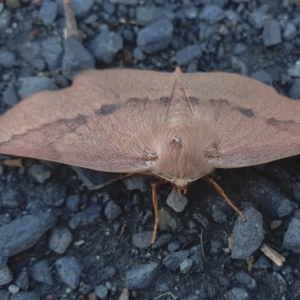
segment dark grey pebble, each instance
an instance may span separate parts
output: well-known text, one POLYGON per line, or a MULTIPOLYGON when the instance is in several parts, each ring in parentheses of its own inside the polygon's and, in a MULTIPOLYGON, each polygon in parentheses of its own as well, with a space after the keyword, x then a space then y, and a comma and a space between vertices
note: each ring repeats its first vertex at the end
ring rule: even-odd
POLYGON ((40 282, 48 284, 48 285, 52 285, 53 283, 52 275, 51 274, 50 267, 48 259, 44 259, 34 264, 32 268, 32 272, 34 279, 40 282))
POLYGON ((80 195, 78 194, 74 194, 69 196, 68 196, 66 200, 66 207, 68 211, 73 212, 77 212, 79 208, 80 200, 80 195))
POLYGON ((163 233, 161 234, 160 234, 156 241, 152 246, 152 249, 155 249, 160 248, 167 244, 172 238, 172 234, 168 233, 163 233))
MULTIPOLYGON (((23 269, 19 274, 15 280, 14 279, 14 284, 20 288, 21 290, 26 291, 28 290, 29 286, 29 275, 27 269, 23 269)), ((1 296, 0 298, 1 300, 1 296)))
POLYGON ((158 263, 150 262, 152 263, 141 265, 136 266, 126 273, 126 281, 125 286, 130 290, 138 289, 147 287, 152 283, 153 279, 157 276, 159 272, 158 263))
POLYGON ((152 238, 153 232, 151 231, 145 231, 147 232, 136 233, 133 235, 132 240, 133 244, 137 247, 141 249, 146 249, 150 247, 151 245, 152 238))
POLYGON ((1 65, 5 68, 11 68, 16 65, 16 58, 15 53, 7 50, 0 50, 0 65, 1 65))
POLYGON ((192 247, 190 251, 190 257, 193 261, 193 270, 197 272, 200 272, 204 270, 204 263, 203 250, 200 244, 196 246, 192 247))
POLYGON ((226 293, 225 295, 227 300, 245 300, 249 299, 249 295, 245 289, 241 288, 240 288, 234 287, 236 288, 233 288, 227 292, 226 293))
POLYGON ((118 205, 112 200, 111 200, 106 204, 104 212, 107 219, 110 220, 116 219, 116 218, 122 214, 122 211, 119 205, 118 205))
POLYGON ((201 47, 198 45, 190 45, 176 52, 176 59, 178 66, 184 66, 188 64, 192 61, 201 57, 202 53, 201 47))
POLYGON ((262 36, 263 42, 265 46, 273 46, 277 44, 281 43, 282 39, 281 38, 281 32, 279 24, 276 19, 265 20, 262 36))
POLYGON ((73 38, 70 37, 64 40, 64 52, 62 62, 62 72, 64 76, 71 80, 80 73, 84 70, 93 69, 95 68, 95 60, 91 54, 80 42, 73 38))
POLYGON ((19 292, 10 296, 9 300, 39 300, 42 298, 40 298, 41 296, 39 292, 31 291, 29 292, 19 292))
POLYGON ((264 238, 264 233, 261 214, 254 208, 246 208, 243 213, 247 219, 245 223, 240 217, 236 220, 235 225, 233 231, 233 239, 231 257, 235 259, 246 259, 252 255, 254 251, 256 251, 260 246, 264 238))
POLYGON ((210 24, 212 24, 216 23, 220 21, 225 17, 224 12, 219 6, 208 4, 210 5, 206 5, 202 10, 199 15, 200 20, 204 20, 210 24))
POLYGON ((39 164, 33 164, 28 170, 28 172, 35 181, 39 183, 43 183, 48 179, 49 179, 51 175, 51 171, 43 165, 39 164))
POLYGON ((278 283, 279 291, 281 294, 285 292, 286 290, 287 292, 287 284, 284 278, 277 272, 273 272, 273 277, 276 281, 278 283))
POLYGON ((66 188, 64 185, 57 183, 50 183, 46 185, 44 189, 44 200, 47 205, 50 206, 58 207, 62 205, 64 202, 66 198, 67 192, 66 188))
POLYGON ((49 248, 55 252, 59 254, 62 254, 66 252, 66 251, 73 239, 73 236, 71 232, 67 227, 59 226, 52 229, 50 234, 49 243, 49 248))
POLYGON ((93 205, 77 213, 70 219, 69 224, 70 228, 73 229, 82 228, 89 225, 96 223, 100 218, 100 216, 102 208, 100 205, 93 205))
POLYGON ((2 206, 6 208, 15 208, 20 207, 23 203, 24 205, 25 199, 23 193, 20 187, 15 183, 7 183, 2 192, 2 200, 1 198, 2 206))
POLYGON ((173 33, 174 28, 172 22, 166 19, 162 20, 159 20, 147 26, 139 31, 137 37, 137 45, 146 53, 153 53, 160 50, 167 48, 171 40, 173 33))
POLYGON ((83 0, 85 1, 79 0, 73 0, 71 1, 72 7, 76 16, 83 16, 87 14, 90 10, 94 4, 95 0, 83 0))
POLYGON ((63 50, 63 48, 61 44, 56 37, 49 37, 41 43, 43 51, 42 54, 44 58, 49 69, 50 70, 60 67, 62 58, 63 50))
POLYGON ((190 250, 182 250, 184 251, 173 252, 168 254, 163 260, 163 264, 169 269, 173 271, 175 271, 180 265, 190 254, 190 250))
POLYGON ((160 279, 157 280, 155 284, 155 290, 160 293, 164 293, 170 291, 170 287, 168 283, 164 280, 160 278, 160 279))
POLYGON ((222 253, 224 248, 225 248, 225 246, 222 240, 218 239, 214 239, 210 241, 210 255, 215 256, 216 256, 222 253))
POLYGON ((102 32, 92 41, 91 46, 91 50, 93 54, 96 59, 107 64, 111 63, 113 60, 117 52, 123 48, 123 39, 118 33, 114 32, 111 32, 106 31, 102 32))
POLYGON ((72 256, 65 256, 61 258, 57 260, 56 260, 55 264, 56 268, 61 280, 72 289, 74 289, 78 286, 81 274, 83 268, 76 258, 72 256))
POLYGON ((40 91, 47 90, 55 90, 58 88, 50 78, 46 77, 33 76, 33 77, 20 78, 18 79, 22 86, 18 89, 18 93, 21 98, 24 98, 29 96, 40 91))
POLYGON ((45 213, 38 215, 27 215, 19 218, 6 225, 0 226, 0 253, 1 253, 7 256, 12 256, 32 247, 37 241, 39 241, 46 231, 55 226, 56 222, 56 216, 51 213, 45 213))
POLYGON ((266 269, 271 268, 271 264, 267 257, 263 255, 259 257, 257 261, 253 264, 253 269, 260 270, 262 270, 266 269))
POLYGON ((108 290, 106 286, 104 285, 99 285, 101 286, 96 286, 94 290, 94 292, 96 295, 97 296, 101 299, 106 299, 106 298, 108 294, 108 290))
POLYGON ((242 286, 251 291, 254 291, 256 289, 257 285, 255 280, 246 273, 242 271, 235 274, 235 278, 242 286))
POLYGON ((57 15, 58 9, 57 3, 47 0, 45 1, 43 1, 39 12, 39 17, 45 25, 49 25, 53 23, 57 15))
POLYGON ((188 273, 191 268, 193 264, 193 260, 189 258, 186 258, 180 265, 180 269, 181 273, 186 274, 188 273))
POLYGON ((295 204, 288 199, 278 189, 274 183, 259 174, 255 172, 256 173, 251 175, 253 175, 253 183, 251 187, 251 194, 253 198, 257 201, 264 207, 264 211, 273 219, 281 218, 289 214, 295 208, 295 204))
POLYGON ((4 91, 3 90, 2 98, 2 102, 10 106, 14 106, 19 101, 19 97, 18 96, 15 88, 13 84, 11 83, 10 82, 4 91))
POLYGON ((13 280, 13 275, 12 270, 7 267, 3 267, 5 268, 0 269, 0 286, 2 286, 9 283, 13 280))
POLYGON ((291 221, 285 234, 284 233, 284 238, 283 245, 284 247, 293 251, 296 253, 300 253, 300 219, 293 217, 291 221))

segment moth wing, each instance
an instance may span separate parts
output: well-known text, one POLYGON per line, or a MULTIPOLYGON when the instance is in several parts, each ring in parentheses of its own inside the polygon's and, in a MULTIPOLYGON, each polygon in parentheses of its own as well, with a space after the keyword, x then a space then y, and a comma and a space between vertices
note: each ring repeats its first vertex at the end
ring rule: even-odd
POLYGON ((72 87, 57 91, 44 91, 29 97, 0 117, 0 153, 49 160, 97 170, 112 172, 136 172, 148 170, 155 163, 157 150, 156 135, 158 129, 164 123, 167 107, 159 104, 159 100, 171 94, 172 86, 172 74, 133 70, 106 70, 104 71, 88 71, 76 78, 72 87))
MULTIPOLYGON (((200 73, 199 75, 191 74, 184 74, 184 83, 190 96, 196 95, 210 106, 214 106, 215 123, 211 126, 217 137, 214 149, 206 154, 210 163, 217 168, 232 168, 255 165, 295 155, 300 154, 300 103, 296 101, 280 95, 271 87, 252 79, 235 74, 223 73, 200 73)), ((197 109, 195 105, 195 112, 198 113, 197 109)))

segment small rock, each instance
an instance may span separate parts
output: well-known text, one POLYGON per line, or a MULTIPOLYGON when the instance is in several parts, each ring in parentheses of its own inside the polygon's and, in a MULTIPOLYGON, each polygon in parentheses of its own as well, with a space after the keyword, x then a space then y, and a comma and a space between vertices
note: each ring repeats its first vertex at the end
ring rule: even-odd
POLYGON ((14 106, 19 101, 19 97, 18 96, 15 88, 13 84, 11 83, 9 83, 7 87, 3 92, 2 97, 2 102, 10 106, 14 106))
POLYGON ((47 77, 43 77, 33 76, 34 77, 19 78, 20 84, 21 82, 21 87, 19 88, 18 93, 21 98, 24 98, 29 96, 40 91, 47 90, 55 90, 58 88, 57 87, 51 79, 47 77))
POLYGON ((180 66, 186 65, 190 63, 191 61, 195 59, 199 59, 201 57, 202 53, 201 47, 198 45, 190 45, 186 47, 178 51, 177 50, 176 56, 177 64, 180 66))
POLYGON ((224 244, 221 240, 217 239, 214 239, 210 241, 210 254, 213 256, 217 256, 222 253, 224 248, 224 244))
POLYGON ((232 288, 232 289, 227 292, 226 291, 225 297, 226 295, 226 299, 231 300, 245 300, 249 299, 249 295, 245 289, 241 288, 232 288))
POLYGON ((298 79, 296 79, 290 89, 289 94, 291 98, 298 100, 300 99, 300 80, 298 79))
POLYGON ((16 294, 10 296, 9 300, 38 300, 42 299, 40 298, 41 296, 39 292, 31 291, 29 292, 19 292, 16 294))
POLYGON ((51 175, 51 171, 44 166, 45 165, 38 164, 34 164, 28 169, 28 173, 32 176, 35 181, 39 183, 44 183, 51 175))
POLYGON ((300 219, 294 217, 291 221, 285 234, 284 233, 284 238, 283 245, 284 247, 293 251, 296 253, 300 253, 300 219))
POLYGON ((271 267, 271 265, 269 261, 266 257, 267 256, 263 255, 262 256, 261 255, 255 263, 254 262, 253 269, 258 270, 263 270, 267 269, 271 267))
POLYGON ((11 12, 8 10, 4 10, 0 15, 0 32, 2 32, 6 30, 10 25, 11 17, 11 12))
POLYGON ((21 189, 20 188, 16 183, 7 183, 5 187, 2 192, 2 202, 2 206, 6 208, 17 208, 24 204, 26 200, 25 199, 21 189))
POLYGON ((50 70, 60 67, 62 58, 63 48, 61 44, 56 37, 49 37, 41 43, 43 51, 42 54, 46 62, 49 69, 50 70))
POLYGON ((244 272, 239 272, 235 274, 235 279, 242 285, 247 289, 251 291, 253 291, 255 290, 257 286, 256 281, 247 274, 244 272))
POLYGON ((46 231, 55 226, 56 222, 56 216, 48 212, 37 215, 26 215, 15 220, 8 224, 4 225, 0 227, 0 253, 1 253, 9 257, 15 255, 32 247, 38 241, 39 241, 46 231))
POLYGON ((39 12, 39 17, 45 25, 49 25, 53 23, 57 15, 58 9, 58 7, 56 2, 48 1, 43 1, 39 12))
POLYGON ((300 77, 300 60, 297 60, 293 67, 288 68, 288 72, 287 70, 288 75, 292 76, 293 77, 300 77))
POLYGON ((152 243, 151 244, 152 239, 152 235, 153 235, 152 231, 146 231, 148 232, 143 232, 134 234, 132 238, 132 241, 135 246, 141 249, 146 249, 150 247, 152 243))
POLYGON ((207 24, 208 23, 202 22, 200 23, 199 40, 201 42, 202 42, 209 39, 210 38, 215 34, 216 30, 216 26, 207 24))
POLYGON ((102 208, 100 205, 94 205, 89 207, 88 207, 81 211, 77 213, 70 219, 69 224, 70 228, 74 230, 74 229, 81 228, 94 224, 100 219, 100 216, 102 208))
POLYGON ((169 269, 173 271, 175 271, 180 265, 190 254, 190 250, 185 250, 183 251, 173 252, 167 255, 163 260, 163 264, 169 269))
POLYGON ((2 286, 9 283, 13 280, 13 274, 11 270, 7 267, 0 269, 0 286, 2 286))
POLYGON ((250 77, 259 81, 266 84, 272 85, 273 81, 273 80, 270 74, 268 73, 264 70, 260 70, 253 72, 250 76, 250 77))
POLYGON ((66 208, 69 210, 67 211, 74 212, 78 212, 80 201, 80 195, 78 194, 73 194, 75 195, 71 195, 67 197, 66 202, 66 208))
POLYGON ((293 40, 297 35, 298 31, 295 25, 291 22, 287 22, 285 25, 285 27, 283 31, 283 38, 287 40, 293 40))
POLYGON ((214 24, 222 20, 225 16, 224 12, 219 6, 208 4, 210 5, 206 5, 202 10, 199 15, 200 20, 204 20, 210 24, 214 24))
POLYGON ((137 25, 145 26, 146 25, 149 23, 153 22, 156 18, 157 10, 155 6, 144 6, 146 7, 139 6, 136 10, 136 21, 137 25))
POLYGON ((181 220, 180 219, 176 213, 170 209, 167 208, 167 207, 163 207, 159 209, 159 227, 161 231, 168 231, 175 232, 179 230, 182 226, 181 220))
POLYGON ((62 206, 65 200, 67 191, 65 186, 61 184, 55 183, 50 183, 46 185, 44 189, 44 202, 49 206, 53 206, 57 207, 62 206))
POLYGON ((101 269, 101 273, 97 276, 99 276, 99 281, 105 281, 113 277, 116 273, 117 272, 115 268, 111 266, 107 266, 101 269))
POLYGON ((281 294, 287 291, 287 284, 284 278, 277 272, 273 272, 273 278, 277 281, 279 289, 279 293, 281 294))
POLYGON ((281 35, 279 23, 275 20, 274 19, 270 19, 270 20, 265 21, 262 36, 263 42, 266 47, 271 46, 278 44, 282 42, 281 37, 281 35))
POLYGON ((254 208, 248 208, 244 210, 244 214, 248 221, 243 222, 240 217, 236 220, 235 225, 233 231, 233 237, 232 250, 231 257, 235 259, 246 259, 251 256, 253 252, 257 250, 261 244, 264 238, 264 234, 261 214, 254 208))
POLYGON ((171 290, 170 289, 170 288, 167 282, 162 279, 158 279, 155 285, 155 291, 159 293, 165 293, 171 290))
POLYGON ((119 205, 118 205, 112 200, 111 200, 106 204, 105 208, 105 212, 104 210, 105 215, 108 220, 112 220, 115 219, 122 214, 122 211, 119 205))
POLYGON ((188 201, 185 195, 183 194, 179 194, 177 190, 174 187, 171 192, 168 196, 166 202, 175 212, 182 212, 184 209, 188 201))
POLYGON ((139 190, 143 192, 145 192, 149 190, 149 186, 148 182, 149 176, 147 175, 135 175, 131 176, 122 180, 127 190, 139 190))
POLYGON ((91 69, 95 69, 95 61, 92 55, 88 51, 87 49, 82 46, 82 44, 72 37, 70 37, 64 40, 64 53, 62 61, 62 72, 64 76, 71 80, 77 75, 84 70, 91 69))
POLYGON ((86 1, 78 0, 71 0, 72 7, 76 16, 82 16, 87 14, 91 9, 94 4, 95 0, 84 0, 86 1))
POLYGON ((0 65, 1 65, 5 68, 11 68, 16 65, 16 57, 14 53, 10 51, 4 50, 0 50, 0 65))
POLYGON ((114 32, 110 32, 105 31, 101 33, 92 41, 91 46, 91 50, 93 54, 96 59, 107 64, 111 63, 113 60, 117 52, 123 48, 123 39, 118 33, 114 32))
POLYGON ((50 266, 47 258, 43 260, 38 262, 34 264, 32 268, 33 274, 34 279, 40 282, 51 285, 53 284, 52 276, 50 270, 50 266))
MULTIPOLYGON (((19 287, 21 290, 26 291, 28 290, 29 286, 29 275, 27 270, 25 269, 23 269, 14 281, 15 285, 19 287)), ((1 300, 1 296, 0 298, 1 300)))
POLYGON ((168 233, 162 233, 158 238, 154 244, 152 245, 152 249, 157 249, 162 247, 168 243, 172 238, 172 234, 168 233))
POLYGON ((136 266, 126 273, 126 285, 129 290, 144 288, 148 287, 153 281, 154 278, 158 276, 159 271, 158 267, 158 263, 156 263, 152 262, 152 263, 141 265, 136 266))
POLYGON ((137 44, 143 52, 151 54, 160 50, 167 48, 171 40, 173 33, 174 28, 172 23, 167 19, 162 19, 164 20, 159 20, 147 26, 139 31, 137 37, 137 44))
POLYGON ((214 195, 212 195, 208 197, 208 203, 210 212, 215 222, 221 224, 226 222, 230 212, 231 212, 230 208, 227 203, 226 203, 222 197, 214 195))
POLYGON ((190 257, 193 261, 193 270, 196 272, 202 272, 204 269, 204 264, 203 251, 201 245, 197 245, 197 246, 192 247, 190 251, 190 257))
POLYGON ((131 5, 133 6, 137 4, 137 0, 114 0, 115 4, 116 3, 127 5, 131 5))
POLYGON ((69 246, 73 239, 73 237, 71 231, 66 227, 60 226, 53 229, 52 229, 49 240, 49 248, 55 252, 59 254, 64 254, 69 246))
POLYGON ((72 289, 74 289, 78 286, 81 274, 83 268, 75 257, 71 256, 65 256, 61 258, 57 260, 56 260, 55 264, 56 268, 61 280, 66 284, 72 289))
POLYGON ((96 286, 94 290, 94 292, 96 295, 97 296, 101 299, 106 299, 108 292, 108 290, 106 286, 104 285, 99 285, 101 286, 96 286))
POLYGON ((181 273, 186 274, 188 273, 191 268, 193 264, 193 260, 189 258, 186 258, 180 265, 180 269, 181 273))
POLYGON ((135 48, 133 51, 133 57, 137 60, 141 61, 146 59, 146 57, 144 53, 139 49, 141 48, 135 48))

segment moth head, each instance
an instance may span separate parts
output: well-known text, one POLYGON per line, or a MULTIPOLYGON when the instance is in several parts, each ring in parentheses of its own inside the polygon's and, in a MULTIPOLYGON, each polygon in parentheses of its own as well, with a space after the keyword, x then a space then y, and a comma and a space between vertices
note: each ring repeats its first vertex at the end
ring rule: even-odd
POLYGON ((160 177, 165 179, 171 183, 179 192, 186 191, 190 183, 212 172, 214 168, 209 162, 209 160, 206 154, 207 150, 211 148, 215 141, 211 135, 207 137, 200 133, 198 128, 189 128, 186 130, 179 130, 177 129, 175 133, 172 131, 166 135, 161 143, 162 147, 160 149, 152 172, 160 177))

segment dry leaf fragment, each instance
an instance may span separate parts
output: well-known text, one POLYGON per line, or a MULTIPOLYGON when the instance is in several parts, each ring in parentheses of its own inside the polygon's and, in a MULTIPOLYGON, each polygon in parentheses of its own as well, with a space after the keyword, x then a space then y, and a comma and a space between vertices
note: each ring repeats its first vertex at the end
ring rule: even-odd
MULTIPOLYGON (((239 75, 226 73, 205 73, 183 74, 178 67, 174 73, 122 69, 86 72, 76 78, 72 87, 59 91, 46 91, 38 93, 24 100, 9 111, 0 118, 0 153, 48 160, 107 172, 152 174, 161 179, 160 183, 168 181, 179 191, 186 191, 192 182, 209 174, 216 168, 235 168, 256 165, 299 154, 300 150, 300 103, 280 95, 272 88, 254 80, 239 75)), ((156 228, 158 216, 156 190, 158 183, 153 188, 153 199, 156 216, 156 228)))
POLYGON ((264 243, 260 248, 261 251, 277 265, 280 266, 282 266, 284 261, 285 261, 285 258, 277 252, 271 248, 271 247, 264 243))

